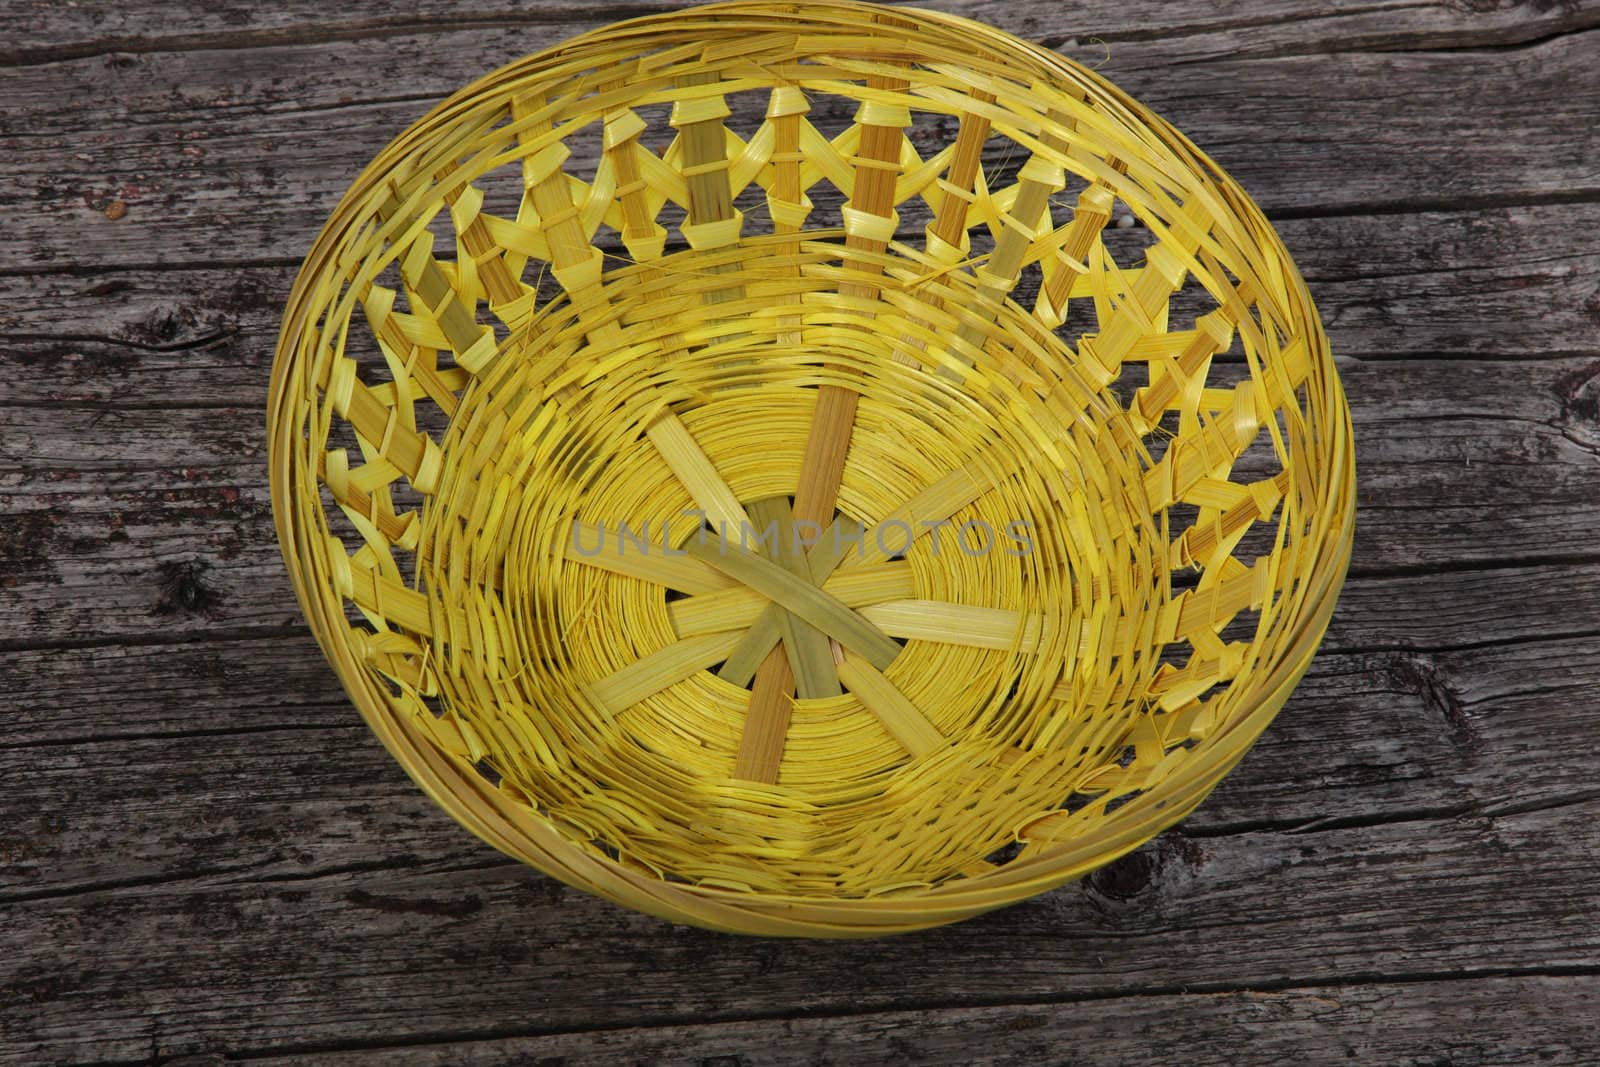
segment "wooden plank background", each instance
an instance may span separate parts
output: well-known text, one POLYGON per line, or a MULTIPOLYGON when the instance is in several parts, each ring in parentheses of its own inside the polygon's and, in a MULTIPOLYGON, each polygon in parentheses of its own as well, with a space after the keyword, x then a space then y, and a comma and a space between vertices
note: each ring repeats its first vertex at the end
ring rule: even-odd
POLYGON ((0 709, 0 1060, 19 1063, 764 1063, 1402 1063, 1466 1065, 1600 1062, 1600 820, 1600 243, 1600 2, 1418 0, 937 1, 1082 59, 1169 117, 1243 183, 1279 226, 1324 313, 1354 411, 1361 488, 1356 560, 1324 651, 1281 717, 1232 777, 1184 825, 1076 885, 964 925, 868 944, 756 941, 672 927, 585 897, 498 856, 433 809, 363 729, 300 621, 273 536, 264 466, 264 399, 277 318, 301 253, 360 165, 436 99, 488 69, 601 22, 679 5, 501 1, 0 1, 0 709))

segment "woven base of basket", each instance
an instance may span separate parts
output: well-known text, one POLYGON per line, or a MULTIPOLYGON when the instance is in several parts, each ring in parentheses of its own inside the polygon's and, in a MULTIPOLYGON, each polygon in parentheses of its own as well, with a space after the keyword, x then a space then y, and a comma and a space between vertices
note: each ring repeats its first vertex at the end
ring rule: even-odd
POLYGON ((1250 201, 1170 128, 1070 62, 958 18, 853 5, 740 3, 625 23, 503 69, 448 101, 393 144, 353 186, 309 256, 291 298, 274 375, 270 441, 278 530, 309 621, 371 726, 434 799, 490 843, 571 883, 657 915, 731 931, 832 936, 888 933, 959 919, 1054 886, 1126 851, 1191 810, 1257 737, 1310 661, 1348 561, 1353 490, 1347 415, 1316 313, 1287 255, 1250 201))

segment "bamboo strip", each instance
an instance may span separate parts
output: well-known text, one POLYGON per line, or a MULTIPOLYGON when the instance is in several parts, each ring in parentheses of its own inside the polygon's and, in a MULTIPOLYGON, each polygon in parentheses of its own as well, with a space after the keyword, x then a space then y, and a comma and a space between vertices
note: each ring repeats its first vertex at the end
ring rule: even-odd
MULTIPOLYGON (((798 697, 802 699, 824 698, 841 694, 828 638, 811 624, 785 611, 779 614, 779 631, 795 682, 798 697)), ((799 544, 788 497, 772 497, 753 503, 749 509, 751 518, 760 531, 775 526, 780 544, 774 555, 779 564, 796 577, 808 583, 814 581, 803 547, 799 544)))
MULTIPOLYGON (((759 598, 752 606, 754 610, 746 630, 740 640, 719 669, 718 676, 733 685, 742 687, 751 684, 775 652, 780 653, 778 657, 787 665, 787 658, 781 654, 781 621, 784 609, 769 601, 762 603, 759 598)), ((792 669, 786 666, 789 694, 793 695, 794 681, 792 669)), ((783 676, 767 679, 767 686, 778 684, 783 676)), ((765 687, 757 683, 752 689, 759 692, 765 687)), ((772 694, 763 694, 763 700, 772 700, 772 694)), ((770 673, 778 670, 775 666, 767 668, 770 673)))
POLYGON ((644 699, 694 674, 721 659, 733 646, 735 638, 727 634, 709 634, 671 644, 656 652, 636 660, 612 674, 585 687, 588 698, 606 715, 613 716, 644 699))
MULTIPOLYGON (((773 647, 765 656, 755 673, 755 681, 735 759, 734 776, 752 782, 775 783, 779 780, 782 753, 792 718, 795 683, 789 664, 781 649, 773 647)), ((777 616, 773 616, 775 629, 777 616)))
POLYGON ((685 555, 669 554, 660 546, 642 549, 624 540, 617 529, 607 533, 606 528, 574 521, 572 534, 566 545, 564 558, 570 562, 594 567, 620 575, 636 578, 690 594, 705 594, 733 588, 737 583, 714 568, 685 555))
MULTIPOLYGON (((795 513, 801 520, 821 525, 832 519, 858 403, 855 391, 825 383, 821 388, 795 498, 795 513)), ((868 229, 870 218, 893 219, 894 169, 899 163, 909 112, 894 123, 869 121, 873 116, 865 103, 859 116, 862 131, 851 203, 845 214, 847 249, 881 252, 888 242, 868 229)), ((767 748, 754 753, 752 741, 743 743, 740 751, 753 750, 745 762, 770 769, 780 764, 783 735, 770 723, 754 718, 779 704, 773 693, 786 682, 776 666, 758 672, 750 720, 745 730, 766 740, 767 748)), ((862 281, 845 281, 838 287, 841 297, 871 298, 879 291, 875 285, 862 281)), ((867 79, 872 90, 904 91, 910 83, 876 74, 867 79)), ((862 270, 860 260, 845 259, 846 269, 862 270)), ((874 260, 867 272, 882 270, 874 260)))
POLYGON ((751 526, 750 517, 699 445, 679 419, 667 417, 659 419, 648 426, 646 433, 678 480, 688 489, 692 498, 722 539, 739 539, 745 529, 751 526))
POLYGON ((1025 615, 1009 610, 918 599, 885 602, 862 607, 861 615, 885 632, 897 638, 928 641, 1002 650, 1037 652, 1045 618, 1040 614, 1025 615))
MULTIPOLYGON (((747 629, 761 626, 773 603, 749 587, 734 584, 722 590, 677 601, 668 605, 668 613, 676 633, 680 636, 734 629, 747 629)), ((911 599, 914 595, 914 582, 910 566, 901 560, 870 567, 837 572, 821 587, 848 607, 857 608, 891 601, 911 599)), ((751 672, 734 684, 747 684, 755 671, 752 665, 751 672)), ((732 583, 732 579, 718 573, 719 580, 732 583)), ((770 643, 761 649, 762 657, 771 648, 770 643)))
POLYGON ((691 543, 687 548, 692 556, 742 583, 808 622, 882 670, 899 654, 900 646, 857 613, 829 594, 771 562, 734 544, 691 543))
POLYGON ((915 757, 924 756, 946 745, 947 741, 921 710, 908 700, 873 664, 846 651, 838 665, 839 677, 865 707, 874 714, 900 745, 915 757))

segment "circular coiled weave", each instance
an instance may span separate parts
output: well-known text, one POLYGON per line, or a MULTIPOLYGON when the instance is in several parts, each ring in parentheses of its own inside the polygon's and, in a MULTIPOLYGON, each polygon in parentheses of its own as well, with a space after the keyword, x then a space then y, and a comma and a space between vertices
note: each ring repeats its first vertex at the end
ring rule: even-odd
POLYGON ((289 299, 274 371, 269 427, 277 531, 308 621, 353 699, 382 742, 440 805, 493 846, 577 887, 676 921, 751 934, 873 936, 961 919, 1056 886, 1124 853, 1191 811, 1258 737, 1310 663, 1350 558, 1354 485, 1347 409, 1312 301, 1276 235, 1248 197, 1169 125, 1072 61, 955 16, 840 3, 732 3, 617 24, 503 68, 453 96, 393 142, 353 184, 310 251, 289 299))

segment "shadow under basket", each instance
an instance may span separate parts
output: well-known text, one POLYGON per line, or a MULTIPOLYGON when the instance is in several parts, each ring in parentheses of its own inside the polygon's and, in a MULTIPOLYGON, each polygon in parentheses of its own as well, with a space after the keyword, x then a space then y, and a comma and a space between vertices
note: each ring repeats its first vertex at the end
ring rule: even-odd
POLYGON ((1321 325, 1300 276, 1258 207, 1184 137, 1097 76, 1064 58, 956 16, 861 5, 733 3, 616 24, 503 68, 453 96, 390 144, 355 182, 315 242, 290 296, 274 369, 269 419, 276 528, 308 621, 355 703, 389 751, 440 806, 492 846, 572 885, 665 919, 757 935, 872 936, 957 921, 1055 887, 1125 853, 1189 813, 1237 762, 1286 700, 1323 635, 1349 559, 1355 490, 1348 413, 1321 325))

